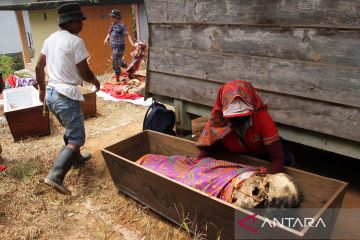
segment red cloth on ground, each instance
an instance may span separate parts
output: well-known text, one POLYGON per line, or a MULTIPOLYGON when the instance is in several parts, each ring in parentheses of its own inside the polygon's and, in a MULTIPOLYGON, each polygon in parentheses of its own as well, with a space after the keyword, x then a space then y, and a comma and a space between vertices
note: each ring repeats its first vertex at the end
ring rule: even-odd
POLYGON ((111 90, 110 95, 118 99, 126 99, 135 100, 139 98, 144 97, 140 94, 136 93, 130 93, 118 94, 117 92, 113 91, 112 92, 111 90))
POLYGON ((7 168, 7 166, 1 165, 0 166, 0 172, 3 171, 5 171, 7 168))
POLYGON ((143 97, 141 94, 137 93, 122 93, 124 92, 126 87, 128 87, 129 86, 124 83, 120 83, 118 84, 106 82, 106 83, 103 84, 103 88, 101 88, 101 91, 108 93, 112 96, 118 99, 127 99, 134 100, 143 97))
MULTIPOLYGON (((128 77, 128 73, 126 72, 122 72, 121 71, 120 76, 127 77, 128 77)), ((116 75, 114 75, 111 77, 115 79, 116 77, 116 75)))
POLYGON ((10 74, 7 79, 8 84, 11 85, 14 89, 16 86, 16 76, 11 74, 10 74))

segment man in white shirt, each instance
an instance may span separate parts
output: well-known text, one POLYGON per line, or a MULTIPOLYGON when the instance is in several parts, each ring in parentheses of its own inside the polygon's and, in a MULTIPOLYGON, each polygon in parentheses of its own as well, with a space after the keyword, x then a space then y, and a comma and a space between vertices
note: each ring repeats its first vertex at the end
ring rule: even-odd
POLYGON ((97 92, 101 85, 90 69, 87 62, 88 53, 83 41, 79 36, 83 25, 82 21, 86 19, 81 10, 79 5, 75 3, 62 4, 58 9, 60 30, 50 35, 45 41, 36 67, 36 76, 39 87, 40 100, 44 102, 45 96, 45 72, 44 67, 47 66, 48 78, 48 84, 46 87, 46 104, 49 109, 66 129, 64 137, 65 145, 55 160, 53 166, 48 175, 44 180, 45 183, 55 188, 58 192, 71 195, 71 193, 63 184, 65 176, 73 165, 77 166, 82 164, 90 158, 92 154, 80 155, 80 148, 85 142, 85 132, 83 115, 79 102, 84 100, 82 94, 76 85, 81 85, 84 80, 95 85, 97 92))

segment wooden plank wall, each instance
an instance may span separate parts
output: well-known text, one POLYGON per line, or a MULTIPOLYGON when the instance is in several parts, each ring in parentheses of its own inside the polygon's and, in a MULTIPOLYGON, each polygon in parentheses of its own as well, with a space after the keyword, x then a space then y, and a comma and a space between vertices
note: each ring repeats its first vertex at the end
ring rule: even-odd
POLYGON ((145 0, 149 23, 150 45, 147 92, 212 107, 220 85, 231 80, 243 79, 252 83, 269 106, 271 114, 276 122, 338 137, 360 142, 360 0, 228 0, 224 1, 212 0, 145 0))

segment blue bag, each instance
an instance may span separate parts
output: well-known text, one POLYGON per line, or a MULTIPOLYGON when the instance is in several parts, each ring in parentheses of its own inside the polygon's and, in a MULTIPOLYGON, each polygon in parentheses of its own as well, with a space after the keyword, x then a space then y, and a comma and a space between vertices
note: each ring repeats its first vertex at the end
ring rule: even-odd
POLYGON ((173 130, 175 125, 175 114, 172 110, 168 110, 164 105, 154 100, 152 104, 149 107, 145 115, 143 123, 143 130, 147 130, 146 129, 155 131, 175 136, 175 131, 173 130))

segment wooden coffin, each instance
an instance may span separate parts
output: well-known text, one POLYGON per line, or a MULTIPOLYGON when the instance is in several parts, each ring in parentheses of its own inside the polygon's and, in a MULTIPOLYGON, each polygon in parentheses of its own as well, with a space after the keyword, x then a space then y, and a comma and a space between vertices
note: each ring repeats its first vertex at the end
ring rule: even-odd
POLYGON ((83 113, 84 118, 93 117, 97 116, 96 115, 96 93, 86 88, 78 86, 84 98, 84 101, 81 102, 81 106, 83 113))
POLYGON ((28 86, 24 87, 4 90, 3 94, 4 98, 4 114, 6 118, 13 137, 15 141, 31 136, 38 136, 43 135, 50 134, 50 130, 49 115, 47 114, 43 117, 43 103, 39 100, 39 96, 38 92, 33 86, 28 86))
MULTIPOLYGON (((151 131, 145 131, 103 149, 102 153, 115 185, 120 191, 142 203, 169 220, 191 231, 197 226, 197 231, 204 231, 207 235, 206 239, 257 239, 263 239, 267 238, 278 239, 287 239, 318 238, 327 239, 330 235, 337 217, 336 209, 340 208, 343 200, 347 183, 298 170, 290 168, 286 168, 286 173, 292 176, 304 192, 305 200, 300 209, 314 209, 307 215, 318 221, 321 217, 327 227, 306 227, 293 229, 285 226, 270 226, 269 220, 260 214, 256 214, 254 209, 242 209, 180 183, 136 164, 135 160, 148 153, 170 155, 182 155, 195 156, 197 152, 194 142, 151 131), (333 208, 334 212, 326 212, 333 208)), ((254 158, 239 155, 223 154, 216 159, 224 159, 232 161, 236 159, 242 163, 257 166, 268 166, 268 163, 254 158)))

